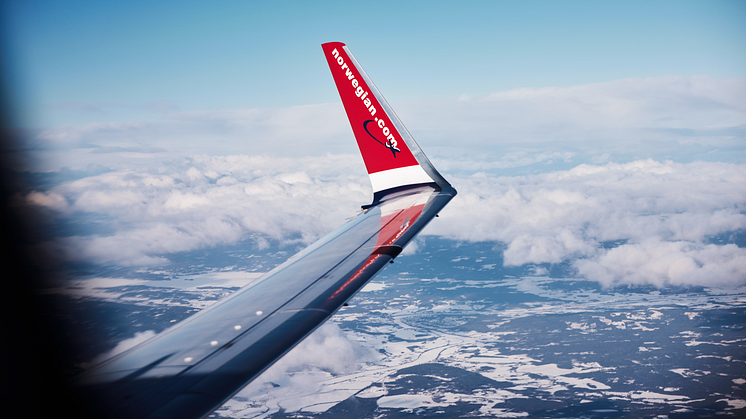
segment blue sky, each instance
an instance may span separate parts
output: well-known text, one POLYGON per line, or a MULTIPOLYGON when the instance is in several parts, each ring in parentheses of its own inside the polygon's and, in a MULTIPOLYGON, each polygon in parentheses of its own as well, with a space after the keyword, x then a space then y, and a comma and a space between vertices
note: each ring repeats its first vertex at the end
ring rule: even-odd
POLYGON ((367 6, 356 2, 221 1, 101 2, 93 1, 7 1, 4 6, 6 48, 17 103, 23 104, 21 124, 39 128, 65 124, 141 120, 157 117, 158 112, 280 107, 334 102, 338 100, 318 44, 337 40, 348 44, 391 102, 437 98, 456 98, 462 95, 483 96, 499 91, 529 87, 564 87, 623 79, 673 75, 746 76, 746 3, 739 1, 672 1, 638 2, 554 1, 378 2, 367 6))

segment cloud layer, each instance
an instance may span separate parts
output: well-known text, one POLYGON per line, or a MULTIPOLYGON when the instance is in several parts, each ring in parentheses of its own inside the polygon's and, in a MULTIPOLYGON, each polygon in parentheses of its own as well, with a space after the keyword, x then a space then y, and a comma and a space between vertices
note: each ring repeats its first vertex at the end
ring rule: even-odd
MULTIPOLYGON (((624 164, 580 165, 572 169, 527 176, 500 177, 483 173, 450 177, 460 194, 442 213, 441 221, 428 227, 424 233, 468 241, 490 241, 504 243, 504 263, 508 266, 571 262, 581 276, 606 284, 699 285, 743 284, 746 279, 746 251, 733 244, 716 244, 714 238, 746 229, 746 165, 707 162, 681 163, 642 160, 624 164)), ((112 233, 60 238, 56 244, 69 259, 133 266, 167 263, 168 254, 233 242, 253 233, 285 242, 310 243, 339 225, 369 200, 371 192, 366 175, 351 167, 359 164, 353 156, 327 156, 323 158, 274 159, 266 157, 234 156, 220 157, 196 156, 184 163, 161 167, 158 173, 110 172, 65 183, 47 191, 36 191, 26 195, 29 205, 44 206, 71 218, 101 216, 111 220, 112 233)))
MULTIPOLYGON (((461 240, 500 242, 506 266, 569 263, 579 275, 607 284, 699 285, 744 283, 744 249, 713 239, 746 229, 746 167, 742 164, 746 155, 746 78, 670 77, 631 79, 562 88, 526 88, 486 96, 394 105, 435 164, 461 193, 443 212, 443 220, 424 232, 461 240)), ((72 234, 51 244, 68 259, 129 266, 168 263, 169 254, 234 242, 253 233, 285 242, 309 243, 337 226, 370 200, 370 186, 339 103, 285 108, 166 113, 160 120, 56 127, 37 133, 32 142, 38 170, 78 169, 77 179, 27 194, 26 203, 50 209, 71 220, 104 220, 93 234, 72 234)))
POLYGON ((112 221, 107 224, 115 230, 114 234, 77 235, 59 239, 55 245, 70 259, 127 265, 143 265, 166 263, 166 254, 237 241, 251 232, 282 241, 295 241, 308 244, 340 224, 370 199, 368 181, 357 156, 338 156, 324 158, 278 159, 266 157, 232 156, 222 157, 196 156, 184 162, 159 168, 160 173, 144 173, 132 171, 114 171, 65 183, 50 191, 29 193, 27 202, 57 210, 69 217, 83 219, 103 216, 112 221))
POLYGON ((428 233, 445 235, 460 240, 504 242, 507 246, 504 255, 505 264, 511 266, 572 261, 581 275, 604 284, 651 284, 659 286, 670 284, 703 285, 742 283, 746 280, 746 251, 735 246, 709 244, 715 236, 746 229, 746 166, 721 163, 696 162, 687 164, 643 160, 624 164, 580 165, 570 170, 522 177, 495 177, 482 174, 453 181, 460 194, 442 213, 443 222, 432 226, 428 233))
MULTIPOLYGON (((643 79, 629 79, 560 88, 528 88, 499 92, 483 97, 442 98, 419 102, 392 103, 416 139, 421 139, 430 157, 445 171, 495 170, 550 163, 599 163, 645 159, 689 161, 697 160, 742 162, 746 149, 743 140, 746 128, 746 78, 732 78, 667 76, 643 79)), ((357 153, 341 103, 270 109, 237 109, 195 112, 170 112, 155 120, 51 127, 31 135, 38 166, 43 170, 58 170, 61 164, 72 169, 84 168, 89 164, 118 165, 117 155, 123 153, 143 159, 172 155, 207 154, 211 155, 260 154, 272 153, 286 157, 357 153)))

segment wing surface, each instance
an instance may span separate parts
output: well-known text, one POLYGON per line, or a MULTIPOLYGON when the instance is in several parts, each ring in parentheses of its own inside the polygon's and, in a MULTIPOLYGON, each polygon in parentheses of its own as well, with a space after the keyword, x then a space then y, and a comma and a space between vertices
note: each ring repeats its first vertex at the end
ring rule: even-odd
POLYGON ((402 251, 404 247, 457 193, 435 170, 385 101, 343 44, 331 43, 322 45, 374 186, 374 201, 358 215, 262 277, 259 281, 241 289, 232 295, 143 343, 86 371, 77 381, 78 387, 94 405, 96 414, 102 417, 125 418, 200 418, 209 414, 281 357, 332 315, 402 251), (353 78, 343 75, 347 69, 353 72, 353 78), (340 58, 347 64, 344 69, 339 62, 340 58), (357 88, 362 86, 364 92, 358 95, 357 88))
POLYGON ((413 185, 433 183, 442 189, 450 189, 451 185, 443 178, 429 161, 401 121, 348 49, 344 43, 333 42, 322 45, 327 60, 369 174, 374 194, 374 204, 384 195, 394 189, 413 185))

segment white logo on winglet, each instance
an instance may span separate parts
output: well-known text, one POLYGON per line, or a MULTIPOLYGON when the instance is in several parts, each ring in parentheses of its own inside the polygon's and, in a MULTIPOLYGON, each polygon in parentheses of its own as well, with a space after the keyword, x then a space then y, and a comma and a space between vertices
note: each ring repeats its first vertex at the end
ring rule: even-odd
MULTIPOLYGON (((345 63, 344 59, 336 48, 330 52, 339 64, 342 70, 345 70, 345 75, 351 82, 355 95, 361 99, 364 105, 373 117, 376 113, 376 108, 372 105, 372 101, 367 97, 369 93, 363 89, 359 82, 356 78, 350 67, 345 63)), ((374 117, 375 121, 386 139, 384 145, 394 153, 394 157, 396 157, 396 152, 402 151, 397 147, 398 143, 391 131, 385 124, 385 122, 382 118, 374 117)), ((380 141, 374 137, 375 141, 380 141)))

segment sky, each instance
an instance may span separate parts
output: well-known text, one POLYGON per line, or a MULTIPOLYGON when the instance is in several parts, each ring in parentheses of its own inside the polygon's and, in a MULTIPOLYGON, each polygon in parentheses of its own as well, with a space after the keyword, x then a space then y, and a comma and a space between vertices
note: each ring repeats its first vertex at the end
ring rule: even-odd
POLYGON ((241 1, 181 2, 8 1, 3 4, 3 47, 15 127, 23 137, 30 164, 16 167, 52 179, 25 195, 25 205, 84 228, 59 234, 46 245, 63 258, 126 266, 167 266, 173 253, 231 243, 256 232, 279 243, 310 243, 338 225, 371 199, 370 186, 319 44, 331 41, 345 42, 433 162, 460 192, 438 221, 424 232, 464 241, 493 241, 508 266, 567 263, 578 276, 612 285, 746 285, 743 239, 746 217, 746 3, 739 1, 594 2, 590 1, 454 2, 283 2, 241 1))
POLYGON ((631 78, 671 76, 741 77, 746 67, 746 5, 739 1, 633 1, 620 3, 587 1, 483 1, 449 2, 435 1, 377 2, 375 7, 357 6, 352 2, 224 1, 99 2, 74 1, 6 1, 4 8, 6 48, 21 102, 25 103, 24 122, 35 127, 74 123, 151 118, 159 111, 212 111, 224 109, 282 107, 337 102, 336 92, 328 86, 329 75, 318 44, 331 41, 344 41, 358 54, 390 101, 457 98, 462 95, 481 96, 518 88, 566 87, 631 78))

